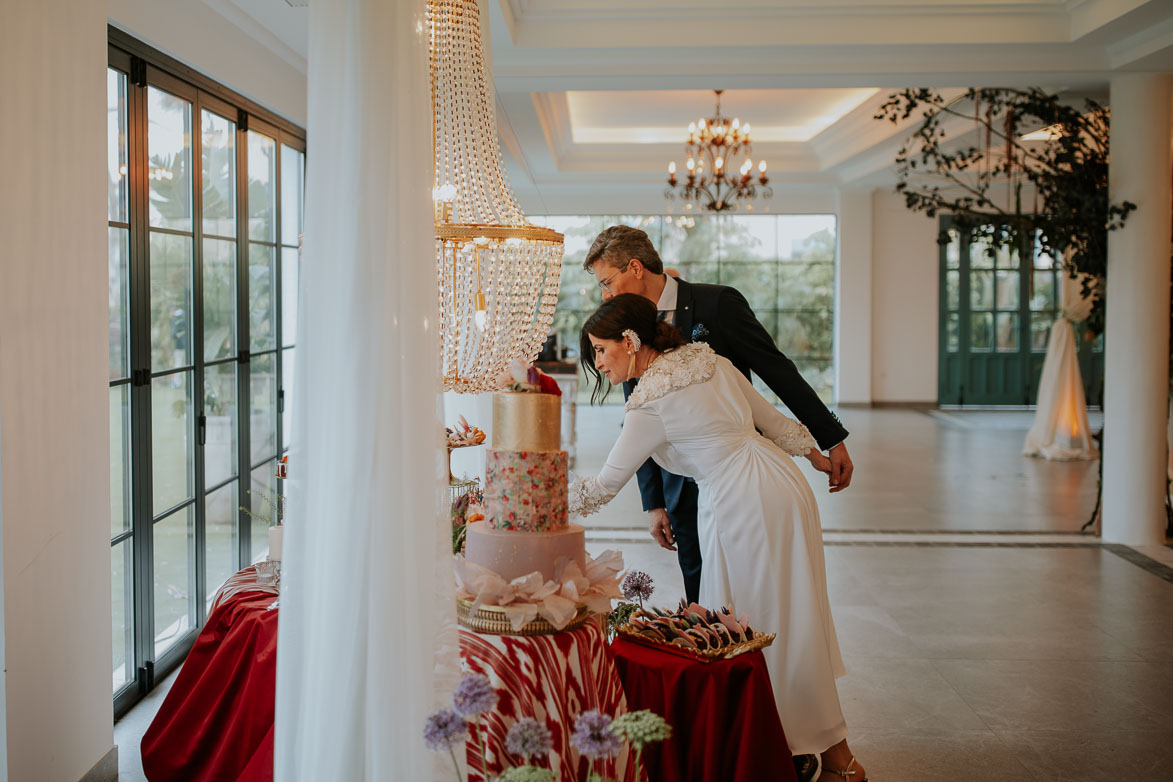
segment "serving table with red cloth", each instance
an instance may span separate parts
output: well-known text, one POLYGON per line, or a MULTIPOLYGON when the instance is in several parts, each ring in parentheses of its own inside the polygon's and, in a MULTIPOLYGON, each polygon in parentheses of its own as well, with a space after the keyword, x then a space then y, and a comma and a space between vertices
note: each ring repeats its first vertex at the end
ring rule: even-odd
MULTIPOLYGON (((585 711, 596 710, 613 717, 628 712, 624 692, 608 649, 602 620, 597 617, 572 631, 540 636, 507 636, 482 634, 460 629, 460 648, 464 670, 487 675, 499 695, 498 705, 487 719, 487 754, 490 777, 494 777, 510 766, 521 763, 521 759, 507 754, 503 741, 509 728, 522 717, 532 717, 545 724, 553 736, 553 749, 548 759, 530 761, 535 765, 555 769, 561 782, 587 782, 588 760, 573 749, 570 739, 575 721, 585 711)), ((640 782, 645 779, 626 745, 616 758, 596 763, 595 772, 620 782, 640 782)), ((482 781, 479 754, 471 740, 466 747, 470 782, 482 781)))
POLYGON ((704 663, 618 637, 610 647, 630 710, 648 709, 664 717, 674 730, 670 740, 645 747, 642 757, 649 778, 658 782, 758 782, 762 780, 797 782, 791 755, 774 699, 764 656, 759 650, 727 660, 704 663))
POLYGON ((256 590, 248 590, 248 580, 257 578, 251 566, 229 580, 236 588, 218 595, 213 609, 150 727, 143 736, 141 750, 144 772, 150 782, 267 782, 273 781, 273 739, 278 610, 268 610, 276 599, 273 588, 256 584, 256 590))

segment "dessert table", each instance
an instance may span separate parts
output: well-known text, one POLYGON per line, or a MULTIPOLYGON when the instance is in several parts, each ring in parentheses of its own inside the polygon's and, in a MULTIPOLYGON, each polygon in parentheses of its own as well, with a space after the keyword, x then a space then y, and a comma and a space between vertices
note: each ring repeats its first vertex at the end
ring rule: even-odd
POLYGON ((143 770, 149 782, 270 782, 273 778, 273 738, 278 610, 269 610, 277 598, 274 587, 258 583, 255 568, 250 566, 231 578, 219 592, 206 623, 154 719, 141 741, 143 770))
POLYGON ((631 710, 649 709, 664 717, 674 729, 670 740, 645 747, 642 758, 649 778, 658 782, 756 782, 767 779, 782 782, 797 782, 791 755, 775 704, 764 656, 759 650, 727 660, 704 663, 617 637, 610 649, 631 710))
MULTIPOLYGON (((519 760, 513 757, 508 762, 503 740, 510 726, 523 717, 533 717, 546 725, 554 738, 550 761, 561 782, 587 782, 588 761, 570 746, 570 738, 577 716, 594 709, 613 717, 628 711, 623 689, 610 656, 601 619, 596 617, 577 629, 556 634, 525 637, 481 634, 461 628, 460 635, 461 658, 466 670, 488 676, 499 696, 497 708, 489 715, 487 735, 488 765, 491 778, 519 760)), ((617 758, 596 764, 595 772, 620 782, 641 782, 647 778, 638 769, 634 756, 625 746, 617 758)), ((467 758, 470 771, 468 782, 483 782, 479 755, 470 741, 467 758)))

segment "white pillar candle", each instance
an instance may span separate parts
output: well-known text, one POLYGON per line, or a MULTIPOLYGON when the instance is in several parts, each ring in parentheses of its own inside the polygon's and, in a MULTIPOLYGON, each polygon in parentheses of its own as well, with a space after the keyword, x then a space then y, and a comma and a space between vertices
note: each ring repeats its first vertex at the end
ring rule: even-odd
POLYGON ((282 558, 284 525, 275 525, 268 528, 269 551, 268 556, 268 560, 280 561, 282 558))

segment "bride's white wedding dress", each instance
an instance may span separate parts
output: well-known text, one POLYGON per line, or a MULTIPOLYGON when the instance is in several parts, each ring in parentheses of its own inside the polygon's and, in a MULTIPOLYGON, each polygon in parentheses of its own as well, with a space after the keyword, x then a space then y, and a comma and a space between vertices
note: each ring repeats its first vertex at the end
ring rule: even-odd
POLYGON ((781 720, 793 754, 820 753, 847 736, 834 679, 845 672, 829 606, 820 523, 814 494, 792 457, 806 454, 817 443, 804 426, 775 410, 731 363, 703 343, 693 343, 661 355, 651 364, 628 399, 622 431, 599 475, 571 481, 570 512, 587 516, 612 499, 649 456, 668 471, 696 479, 699 489, 698 529, 703 558, 700 603, 712 609, 731 604, 748 615, 755 630, 778 633, 773 645, 764 651, 781 720))

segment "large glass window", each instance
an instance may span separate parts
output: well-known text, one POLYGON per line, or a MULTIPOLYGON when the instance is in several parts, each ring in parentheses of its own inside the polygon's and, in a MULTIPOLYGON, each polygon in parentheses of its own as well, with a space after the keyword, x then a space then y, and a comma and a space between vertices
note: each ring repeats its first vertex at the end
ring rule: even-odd
MULTIPOLYGON (((613 215, 605 216, 552 216, 535 220, 566 235, 560 295, 553 326, 565 345, 577 348, 580 325, 601 300, 595 279, 581 268, 587 252, 597 233, 614 224, 630 225, 645 230, 666 265, 691 282, 731 285, 744 294, 759 320, 824 401, 833 400, 833 322, 837 227, 834 215, 637 216, 613 215)), ((779 401, 756 377, 755 384, 772 402, 779 401)), ((622 396, 614 395, 608 401, 619 402, 622 396)), ((581 382, 580 394, 589 393, 581 382)))
POLYGON ((113 681, 116 713, 121 713, 186 654, 220 584, 240 568, 267 553, 267 531, 239 511, 251 488, 289 445, 280 405, 292 374, 282 371, 283 357, 292 365, 296 315, 297 253, 304 185, 304 135, 241 100, 232 103, 218 85, 196 84, 168 73, 166 58, 147 63, 112 44, 107 76, 108 124, 109 323, 113 681))

